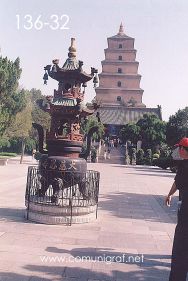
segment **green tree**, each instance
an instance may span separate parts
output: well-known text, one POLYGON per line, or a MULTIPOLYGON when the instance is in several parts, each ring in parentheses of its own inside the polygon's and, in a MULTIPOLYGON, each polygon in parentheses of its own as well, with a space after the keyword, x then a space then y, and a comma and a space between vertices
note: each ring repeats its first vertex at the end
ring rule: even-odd
POLYGON ((14 62, 10 61, 7 57, 5 58, 0 57, 0 136, 4 135, 3 134, 10 125, 16 114, 22 110, 26 105, 26 98, 24 94, 24 90, 19 90, 18 87, 18 83, 21 74, 20 61, 18 57, 14 62))
POLYGON ((120 131, 120 136, 123 142, 126 143, 126 141, 130 140, 131 142, 135 144, 138 141, 140 129, 135 123, 129 123, 125 125, 120 131))
MULTIPOLYGON (((29 91, 32 107, 32 122, 36 123, 41 125, 44 129, 45 130, 49 129, 50 125, 50 114, 42 109, 42 104, 46 102, 46 97, 42 95, 41 91, 33 88, 29 91)), ((32 129, 30 133, 30 135, 31 139, 36 140, 38 137, 36 130, 32 129)))
POLYGON ((26 141, 29 136, 30 130, 31 132, 32 121, 32 117, 31 112, 32 114, 32 108, 31 101, 29 97, 29 95, 27 95, 27 104, 26 106, 21 112, 17 113, 17 114, 14 120, 11 124, 11 125, 6 131, 6 135, 10 138, 18 139, 16 140, 21 143, 21 156, 20 163, 22 163, 25 150, 25 147, 26 141))
POLYGON ((188 107, 183 108, 185 109, 179 110, 174 114, 175 115, 170 116, 169 120, 167 123, 166 134, 166 138, 168 145, 172 146, 177 143, 183 137, 188 137, 188 107))
POLYGON ((164 143, 166 140, 166 122, 165 122, 160 119, 154 114, 144 114, 143 116, 136 124, 140 129, 140 135, 142 139, 142 148, 145 149, 151 148, 154 151, 156 147, 156 145, 164 143))
POLYGON ((30 97, 32 104, 32 118, 33 122, 37 123, 43 126, 44 129, 48 129, 50 124, 50 117, 49 113, 44 111, 42 108, 42 104, 46 102, 46 97, 42 95, 41 91, 34 88, 29 91, 30 95, 30 97))
POLYGON ((98 138, 102 138, 102 137, 104 134, 104 125, 100 122, 98 122, 98 119, 93 115, 91 116, 90 116, 86 119, 82 121, 81 126, 81 133, 85 134, 86 136, 87 134, 92 127, 97 126, 98 126, 98 133, 96 133, 93 135, 93 139, 97 140, 98 138))
POLYGON ((26 108, 16 115, 16 119, 14 121, 6 130, 4 134, 0 139, 0 148, 6 151, 13 151, 19 153, 24 150, 26 150, 29 154, 36 145, 38 137, 37 131, 32 128, 31 124, 34 122, 42 125, 45 130, 49 128, 50 122, 50 117, 49 113, 45 112, 38 106, 47 99, 42 94, 40 90, 33 89, 29 91, 27 90, 22 90, 24 96, 26 100, 26 104, 27 104, 26 108), (28 119, 30 124, 28 127, 28 119))

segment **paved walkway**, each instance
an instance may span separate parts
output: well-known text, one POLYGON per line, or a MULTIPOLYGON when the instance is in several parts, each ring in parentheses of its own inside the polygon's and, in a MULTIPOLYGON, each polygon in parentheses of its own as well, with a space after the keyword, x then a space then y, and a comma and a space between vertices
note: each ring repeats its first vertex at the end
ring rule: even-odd
POLYGON ((107 148, 109 147, 106 147, 102 146, 101 148, 101 152, 98 158, 98 162, 100 163, 113 164, 119 164, 119 163, 123 164, 125 163, 125 159, 124 154, 125 148, 120 146, 117 147, 119 148, 113 147, 108 148, 110 149, 110 159, 104 159, 104 151, 109 149, 107 148))
POLYGON ((163 281, 168 280, 172 242, 176 218, 176 197, 171 208, 163 206, 163 200, 173 182, 174 174, 168 171, 164 171, 154 167, 137 166, 133 167, 115 164, 93 163, 88 164, 88 169, 95 169, 101 171, 100 196, 99 203, 98 218, 95 222, 83 225, 61 226, 51 226, 27 222, 24 218, 24 195, 28 162, 32 164, 31 157, 27 157, 25 165, 16 164, 16 160, 12 161, 6 166, 0 167, 0 281, 7 281, 105 281, 134 281, 138 280, 151 281, 163 281), (90 261, 81 261, 82 256, 87 256, 90 261))

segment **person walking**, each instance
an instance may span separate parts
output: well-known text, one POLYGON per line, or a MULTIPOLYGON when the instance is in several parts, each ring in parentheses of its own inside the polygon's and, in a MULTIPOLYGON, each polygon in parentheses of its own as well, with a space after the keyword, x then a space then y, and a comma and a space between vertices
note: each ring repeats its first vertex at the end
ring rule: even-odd
POLYGON ((114 146, 114 140, 112 138, 110 141, 110 147, 113 148, 114 146))
POLYGON ((166 205, 169 207, 172 199, 172 195, 178 190, 180 195, 181 203, 178 212, 178 220, 177 225, 175 231, 173 245, 172 250, 171 269, 169 279, 169 281, 186 281, 186 278, 188 270, 188 138, 184 138, 180 140, 178 145, 179 149, 179 154, 182 159, 179 163, 177 173, 173 184, 165 200, 166 205))
POLYGON ((33 161, 36 153, 36 149, 32 149, 32 159, 33 161))
POLYGON ((105 148, 104 153, 104 158, 106 161, 107 156, 107 152, 105 148))
POLYGON ((107 154, 107 159, 110 159, 110 149, 108 149, 107 154))

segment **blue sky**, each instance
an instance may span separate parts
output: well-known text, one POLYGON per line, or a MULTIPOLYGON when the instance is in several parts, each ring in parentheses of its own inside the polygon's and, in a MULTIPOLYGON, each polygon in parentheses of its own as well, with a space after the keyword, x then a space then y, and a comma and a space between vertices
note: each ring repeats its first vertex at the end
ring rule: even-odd
MULTIPOLYGON (((35 0, 0 0, 0 43, 2 55, 14 60, 19 56, 21 60, 22 74, 20 84, 26 88, 38 88, 42 90, 43 94, 52 94, 54 88, 57 88, 57 83, 51 79, 45 87, 42 80, 44 66, 51 63, 52 59, 56 58, 60 58, 60 66, 66 60, 71 37, 76 37, 77 58, 84 61, 84 69, 89 72, 91 66, 98 68, 101 73, 101 62, 104 58, 104 50, 107 46, 107 38, 117 33, 121 22, 123 23, 126 34, 135 38, 135 47, 137 50, 137 61, 139 61, 139 72, 142 76, 141 83, 141 88, 144 89, 143 102, 149 107, 156 107, 158 104, 162 106, 163 120, 168 120, 169 115, 173 114, 179 109, 183 108, 188 105, 188 38, 187 34, 188 26, 188 1, 184 0, 106 0, 99 1, 81 0, 43 0, 39 1, 35 0), (69 18, 67 25, 70 29, 59 30, 50 30, 49 25, 46 25, 40 30, 33 29, 29 30, 24 29, 24 15, 31 14, 33 22, 41 15, 41 21, 50 23, 50 18, 53 14, 57 15, 61 26, 65 21, 65 16, 60 22, 60 16, 66 14, 69 18), (17 29, 17 15, 19 15, 20 23, 20 30, 17 29)), ((91 85, 87 90, 87 95, 86 100, 91 100, 95 93, 91 85)))

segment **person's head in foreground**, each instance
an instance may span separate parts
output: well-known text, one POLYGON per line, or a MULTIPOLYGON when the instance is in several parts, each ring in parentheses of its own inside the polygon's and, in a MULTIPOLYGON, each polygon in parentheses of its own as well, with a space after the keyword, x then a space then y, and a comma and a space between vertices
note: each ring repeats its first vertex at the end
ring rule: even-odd
POLYGON ((184 137, 185 138, 182 138, 178 144, 179 149, 179 153, 180 157, 184 159, 188 159, 188 138, 184 137))

